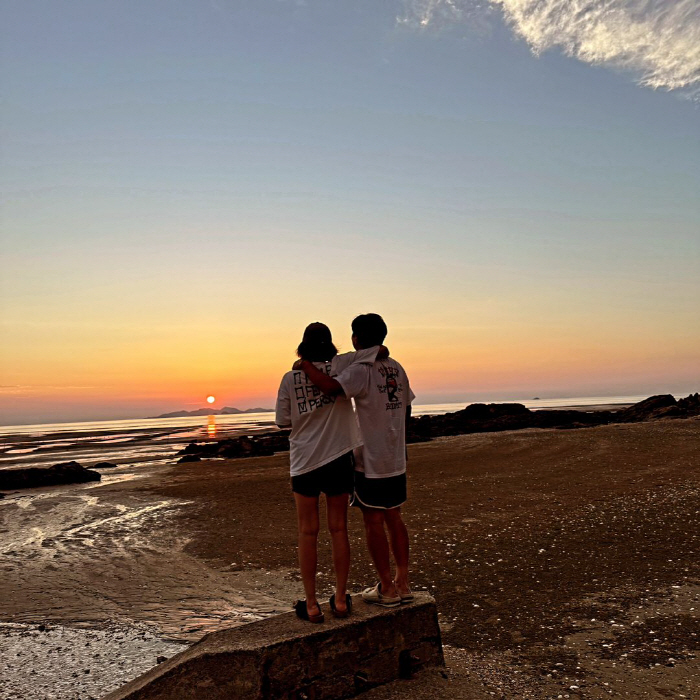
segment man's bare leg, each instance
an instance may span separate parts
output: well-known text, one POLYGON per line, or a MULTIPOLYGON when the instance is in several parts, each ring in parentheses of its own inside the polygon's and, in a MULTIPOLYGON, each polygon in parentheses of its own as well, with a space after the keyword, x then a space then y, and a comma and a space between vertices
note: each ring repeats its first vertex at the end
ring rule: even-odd
POLYGON ((382 594, 389 597, 397 596, 396 590, 391 572, 389 545, 384 527, 386 511, 362 506, 362 510, 365 527, 368 549, 376 568, 380 581, 382 594))
POLYGON ((399 595, 408 595, 410 591, 408 575, 409 563, 409 539, 407 529, 401 515, 401 508, 399 507, 384 511, 384 517, 388 531, 391 549, 396 565, 396 574, 394 582, 399 595))

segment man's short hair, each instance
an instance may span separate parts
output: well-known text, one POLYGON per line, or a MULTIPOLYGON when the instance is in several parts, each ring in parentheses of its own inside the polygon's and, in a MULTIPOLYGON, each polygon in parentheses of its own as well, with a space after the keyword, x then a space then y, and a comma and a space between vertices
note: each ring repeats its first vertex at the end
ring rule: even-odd
POLYGON ((388 332, 386 324, 380 315, 373 313, 368 313, 356 317, 352 322, 351 326, 353 334, 356 336, 358 342, 363 348, 367 348, 382 344, 388 332))

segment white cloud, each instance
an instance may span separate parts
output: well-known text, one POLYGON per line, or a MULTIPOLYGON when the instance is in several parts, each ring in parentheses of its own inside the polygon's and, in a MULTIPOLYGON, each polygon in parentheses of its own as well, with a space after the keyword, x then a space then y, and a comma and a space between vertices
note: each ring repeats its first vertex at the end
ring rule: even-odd
POLYGON ((446 22, 466 22, 478 12, 497 7, 516 33, 528 42, 534 52, 539 53, 556 47, 584 62, 632 71, 640 84, 653 88, 700 93, 700 0, 481 0, 403 0, 404 12, 397 20, 401 23, 420 28, 442 25, 446 22))
POLYGON ((473 28, 481 31, 485 30, 485 22, 493 12, 492 0, 402 0, 404 7, 404 13, 397 18, 398 23, 415 28, 423 29, 448 26, 458 22, 467 23, 473 28))
POLYGON ((462 19, 463 9, 457 4, 456 0, 409 0, 404 2, 405 6, 405 13, 398 17, 398 22, 402 24, 412 25, 418 27, 425 27, 429 25, 433 25, 441 19, 454 20, 462 19))

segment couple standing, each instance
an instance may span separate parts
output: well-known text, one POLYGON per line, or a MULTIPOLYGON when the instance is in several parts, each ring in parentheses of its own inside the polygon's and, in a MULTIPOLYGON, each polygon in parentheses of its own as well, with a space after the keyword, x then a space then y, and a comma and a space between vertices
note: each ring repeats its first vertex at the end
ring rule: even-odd
POLYGON ((326 494, 327 520, 331 537, 336 586, 330 601, 331 612, 337 617, 347 617, 351 612, 351 598, 347 591, 350 557, 347 523, 348 504, 359 507, 363 515, 368 549, 377 570, 379 582, 361 593, 366 602, 387 607, 395 607, 413 600, 408 581, 409 541, 400 506, 406 501, 406 460, 405 431, 414 397, 405 371, 383 345, 388 329, 380 315, 370 313, 359 316, 352 321, 352 341, 356 351, 338 355, 329 328, 320 322, 309 325, 297 350, 300 359, 282 379, 276 405, 276 422, 279 427, 290 427, 290 471, 298 518, 300 568, 306 599, 295 604, 296 615, 311 622, 323 622, 324 616, 316 596, 317 543, 319 528, 319 499, 321 491, 326 494), (389 553, 393 554, 396 570, 393 577, 389 553))

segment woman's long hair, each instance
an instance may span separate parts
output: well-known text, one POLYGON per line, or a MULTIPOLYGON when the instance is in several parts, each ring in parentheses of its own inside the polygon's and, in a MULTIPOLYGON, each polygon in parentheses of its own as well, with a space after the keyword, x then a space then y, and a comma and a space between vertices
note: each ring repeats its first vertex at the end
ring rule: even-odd
POLYGON ((333 343, 330 330, 326 325, 319 322, 314 322, 306 327, 302 341, 297 349, 297 356, 302 359, 314 362, 327 362, 337 355, 337 349, 333 343))

